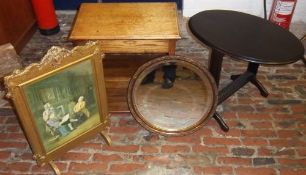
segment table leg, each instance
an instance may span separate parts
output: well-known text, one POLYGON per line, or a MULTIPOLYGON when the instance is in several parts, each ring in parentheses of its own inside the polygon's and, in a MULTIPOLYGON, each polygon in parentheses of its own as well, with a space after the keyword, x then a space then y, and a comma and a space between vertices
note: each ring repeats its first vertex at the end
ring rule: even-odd
POLYGON ((228 126, 222 118, 220 114, 216 112, 215 111, 213 118, 214 116, 215 121, 216 120, 220 127, 224 132, 228 132, 229 131, 229 127, 228 126))
MULTIPOLYGON (((269 94, 267 90, 265 88, 259 81, 256 77, 257 72, 259 67, 259 64, 255 63, 249 63, 248 65, 247 72, 249 72, 255 75, 249 80, 249 81, 258 88, 258 89, 263 97, 267 97, 269 94)), ((241 75, 232 75, 231 78, 233 80, 235 80, 243 74, 239 74, 241 75)))
MULTIPOLYGON (((220 74, 221 76, 222 63, 224 54, 223 54, 218 51, 214 49, 213 48, 210 54, 209 67, 210 74, 211 73, 215 80, 217 86, 219 86, 220 74)), ((213 116, 213 117, 217 122, 222 130, 226 132, 229 131, 229 127, 228 126, 222 118, 220 114, 216 112, 215 112, 213 116)))
POLYGON ((220 74, 221 74, 222 64, 224 54, 214 49, 213 48, 210 55, 209 66, 209 70, 212 75, 214 78, 217 86, 219 86, 220 74))

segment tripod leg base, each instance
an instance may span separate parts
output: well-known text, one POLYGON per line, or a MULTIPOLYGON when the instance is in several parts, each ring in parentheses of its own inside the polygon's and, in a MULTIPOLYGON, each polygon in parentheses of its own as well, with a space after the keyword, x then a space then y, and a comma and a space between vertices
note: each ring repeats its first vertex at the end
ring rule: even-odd
POLYGON ((234 80, 238 78, 241 74, 236 74, 238 75, 231 75, 230 79, 231 77, 231 80, 234 80))
POLYGON ((220 127, 224 132, 228 132, 229 131, 229 127, 228 126, 225 122, 220 115, 220 113, 219 115, 216 111, 213 116, 214 119, 216 120, 220 127))
POLYGON ((267 97, 269 94, 265 87, 254 77, 254 78, 250 80, 251 83, 257 87, 263 97, 267 97))

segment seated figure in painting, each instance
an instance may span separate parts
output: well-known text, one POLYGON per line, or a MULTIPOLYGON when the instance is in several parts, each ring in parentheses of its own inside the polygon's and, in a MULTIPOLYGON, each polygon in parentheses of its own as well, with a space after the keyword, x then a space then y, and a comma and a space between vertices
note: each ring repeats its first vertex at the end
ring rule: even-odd
POLYGON ((82 96, 80 96, 77 103, 76 103, 74 107, 75 117, 78 121, 77 120, 78 125, 82 124, 86 119, 90 117, 90 113, 88 109, 86 107, 86 102, 84 101, 84 97, 82 96))
POLYGON ((56 116, 54 108, 49 104, 51 103, 47 103, 44 105, 43 118, 43 119, 46 123, 46 128, 47 132, 51 133, 51 135, 57 137, 61 136, 65 136, 70 133, 69 132, 65 125, 62 125, 69 119, 69 115, 64 117, 60 118, 56 116))

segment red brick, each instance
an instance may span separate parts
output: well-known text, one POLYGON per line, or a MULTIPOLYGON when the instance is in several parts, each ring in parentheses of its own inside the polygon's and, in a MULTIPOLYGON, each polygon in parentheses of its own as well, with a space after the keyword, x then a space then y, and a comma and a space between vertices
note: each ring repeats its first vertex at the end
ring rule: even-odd
POLYGON ((134 134, 140 130, 140 128, 136 127, 127 127, 122 126, 118 127, 111 127, 110 129, 110 133, 125 134, 134 134))
POLYGON ((166 141, 170 142, 181 143, 200 143, 200 139, 199 137, 187 136, 183 136, 179 137, 170 137, 166 138, 166 141))
POLYGON ((187 146, 181 145, 172 145, 174 146, 170 145, 164 145, 163 147, 162 145, 161 152, 164 153, 176 153, 189 152, 190 150, 191 149, 187 146))
POLYGON ((298 119, 296 120, 303 119, 305 118, 303 117, 306 115, 302 114, 297 114, 293 113, 295 114, 273 114, 273 118, 278 121, 285 120, 293 120, 298 119))
POLYGON ((156 142, 159 141, 160 137, 159 139, 159 135, 152 133, 150 133, 150 134, 143 137, 144 139, 145 140, 151 143, 151 144, 156 142))
POLYGON ((258 155, 261 156, 272 156, 273 154, 273 150, 266 148, 258 148, 258 155))
POLYGON ((249 146, 264 146, 268 145, 268 141, 266 139, 258 138, 243 138, 245 139, 241 139, 244 145, 249 146))
POLYGON ((11 156, 11 152, 7 151, 1 151, 0 154, 0 159, 3 160, 9 158, 11 156))
POLYGON ((93 159, 94 161, 109 162, 118 161, 122 160, 121 156, 116 154, 105 155, 105 154, 96 153, 93 155, 93 159))
POLYGON ((304 122, 300 122, 298 125, 298 128, 301 129, 306 129, 306 121, 302 121, 304 122))
POLYGON ((304 157, 306 157, 306 148, 299 148, 301 149, 296 149, 299 156, 304 157))
POLYGON ((8 138, 9 133, 0 133, 0 140, 4 140, 8 138))
POLYGON ((277 136, 275 132, 276 131, 270 130, 242 130, 241 133, 242 133, 242 137, 275 137, 277 136))
POLYGON ((9 170, 14 171, 22 172, 24 173, 29 171, 32 165, 32 163, 22 162, 14 162, 7 165, 7 166, 9 170))
POLYGON ((24 153, 19 156, 22 160, 26 161, 30 161, 34 160, 33 155, 33 153, 27 152, 24 153))
POLYGON ((205 127, 219 127, 219 126, 215 120, 211 119, 210 121, 209 119, 205 125, 205 127))
POLYGON ((274 140, 269 140, 271 146, 282 147, 305 147, 306 145, 306 143, 301 141, 297 139, 272 139, 274 140))
POLYGON ((17 125, 11 125, 6 127, 6 131, 9 132, 21 133, 21 127, 20 126, 16 124, 17 125))
POLYGON ((239 119, 243 119, 254 120, 267 120, 271 119, 271 115, 269 114, 265 114, 261 113, 257 114, 251 113, 238 113, 239 119))
POLYGON ((262 100, 251 98, 242 98, 244 97, 236 99, 238 100, 238 104, 243 104, 241 105, 250 104, 257 104, 262 101, 262 100))
POLYGON ((306 159, 295 159, 283 158, 279 158, 277 159, 280 164, 294 166, 306 167, 306 159))
POLYGON ((92 143, 86 142, 81 144, 80 143, 79 147, 78 147, 74 150, 78 150, 82 149, 83 151, 83 149, 87 150, 90 149, 97 150, 101 150, 103 145, 101 144, 103 143, 92 143))
POLYGON ((144 164, 131 163, 128 163, 124 164, 112 164, 110 168, 110 172, 115 173, 120 173, 125 174, 133 172, 137 170, 142 170, 146 168, 146 165, 144 164))
POLYGON ((10 116, 12 117, 8 117, 6 121, 6 124, 18 124, 18 120, 16 116, 10 116))
POLYGON ((195 166, 194 168, 193 166, 193 170, 194 174, 203 174, 204 172, 204 168, 199 166, 195 166))
POLYGON ((228 147, 222 146, 210 146, 212 147, 200 145, 196 145, 192 147, 193 152, 198 153, 209 153, 220 154, 224 155, 229 153, 228 147))
POLYGON ((268 129, 266 128, 271 129, 273 127, 272 122, 268 121, 260 121, 258 122, 251 122, 251 124, 254 128, 255 129, 268 129))
POLYGON ((295 149, 286 149, 284 150, 279 150, 273 154, 276 156, 280 156, 289 157, 295 156, 295 149))
POLYGON ((208 138, 203 138, 203 141, 205 145, 241 145, 241 143, 239 139, 233 138, 214 138, 206 137, 208 138))
POLYGON ((239 137, 240 139, 241 133, 241 129, 236 129, 231 127, 233 126, 234 128, 236 124, 237 126, 237 122, 236 121, 234 126, 233 122, 227 122, 227 125, 230 126, 230 130, 228 132, 224 132, 221 128, 216 128, 215 130, 218 135, 221 135, 227 137, 239 137))
POLYGON ((11 140, 18 141, 22 141, 26 140, 26 139, 23 133, 9 133, 8 135, 8 139, 11 140))
POLYGON ((81 161, 85 161, 89 159, 91 155, 92 154, 87 153, 75 152, 68 152, 64 154, 63 155, 61 158, 63 160, 68 160, 81 161))
POLYGON ((78 163, 72 162, 71 164, 70 162, 69 170, 75 172, 97 172, 101 173, 102 172, 106 172, 107 168, 107 164, 103 163, 87 163, 81 162, 83 163, 78 163))
POLYGON ((306 173, 306 169, 295 169, 289 168, 291 169, 280 169, 280 175, 305 175, 306 173))
POLYGON ((217 159, 218 163, 222 164, 231 165, 250 165, 252 164, 252 160, 251 158, 247 158, 233 157, 218 157, 217 159))
POLYGON ((159 151, 159 150, 156 146, 146 145, 147 146, 142 146, 141 150, 142 150, 143 153, 158 153, 159 151))
POLYGON ((258 168, 240 167, 235 169, 237 175, 241 175, 252 174, 256 173, 254 174, 269 175, 276 175, 277 173, 275 169, 271 168, 263 168, 265 167, 258 168))
POLYGON ((233 174, 233 168, 228 166, 224 166, 212 167, 204 167, 196 166, 193 168, 195 173, 198 174, 214 174, 218 175, 225 174, 233 174))
MULTIPOLYGON (((31 172, 46 174, 48 171, 48 174, 54 174, 54 172, 52 168, 47 164, 44 166, 39 166, 35 165, 32 167, 32 171, 31 172)), ((65 163, 54 162, 60 171, 61 172, 67 171, 68 165, 69 164, 65 163)))
POLYGON ((298 137, 302 137, 303 135, 300 131, 292 130, 280 130, 276 132, 278 133, 278 137, 283 138, 289 138, 298 137))
MULTIPOLYGON (((274 106, 270 105, 270 106, 263 105, 259 104, 261 105, 255 105, 256 110, 259 111, 260 111, 261 114, 265 114, 268 115, 276 113, 288 113, 288 108, 284 105, 272 105, 274 106)), ((266 120, 268 120, 264 118, 264 117, 261 119, 266 120)))
POLYGON ((15 142, 11 141, 13 142, 0 141, 0 148, 13 148, 24 149, 26 148, 28 144, 23 142, 15 142))
POLYGON ((148 162, 152 162, 162 164, 164 164, 162 165, 170 163, 171 161, 169 157, 169 155, 156 155, 158 156, 151 155, 145 155, 144 158, 144 160, 148 162))
POLYGON ((4 124, 6 122, 7 118, 8 117, 2 116, 0 116, 0 124, 4 124))
POLYGON ((107 151, 123 152, 127 152, 132 153, 137 152, 139 150, 139 146, 137 145, 124 145, 120 146, 118 145, 115 145, 111 146, 103 146, 103 149, 107 151))
POLYGON ((293 113, 298 114, 305 114, 306 112, 306 105, 304 104, 295 104, 290 106, 293 113))
POLYGON ((201 127, 200 129, 189 135, 193 137, 206 136, 212 136, 212 132, 211 128, 205 127, 201 127))
POLYGON ((295 156, 295 150, 293 149, 286 149, 282 150, 280 149, 277 151, 273 150, 275 149, 265 148, 259 148, 258 151, 258 155, 261 156, 295 156))
POLYGON ((223 118, 226 119, 237 119, 238 118, 237 113, 227 112, 226 112, 222 114, 223 118))

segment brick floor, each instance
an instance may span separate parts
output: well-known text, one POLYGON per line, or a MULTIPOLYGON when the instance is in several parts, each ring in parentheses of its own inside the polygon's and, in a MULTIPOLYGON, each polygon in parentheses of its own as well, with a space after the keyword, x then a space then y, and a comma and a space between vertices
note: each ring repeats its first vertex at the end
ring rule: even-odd
MULTIPOLYGON (((249 175, 253 174, 272 175, 297 175, 306 174, 306 70, 301 61, 290 65, 273 67, 260 67, 258 77, 272 94, 267 98, 262 98, 254 86, 248 84, 217 109, 223 115, 230 128, 228 133, 222 132, 215 121, 211 120, 207 125, 193 134, 182 137, 166 137, 151 133, 142 128, 130 115, 122 113, 111 116, 111 124, 110 133, 113 143, 112 147, 106 146, 101 137, 97 137, 84 143, 55 160, 63 174, 133 174, 156 175, 222 174, 249 175)), ((19 125, 17 118, 8 103, 1 103, 0 116, 0 174, 52 174, 50 166, 38 167, 33 159, 30 148, 19 125)), ((71 48, 72 44, 66 41, 74 15, 74 13, 60 13, 59 18, 62 30, 59 34, 47 37, 36 33, 21 54, 25 65, 39 60, 51 45, 58 45, 71 48)), ((181 20, 182 40, 178 42, 177 54, 192 56, 207 65, 208 50, 192 39, 186 31, 185 20, 181 20)), ((237 73, 244 71, 246 64, 225 58, 222 72, 221 87, 228 83, 230 74, 237 73)), ((292 30, 299 38, 306 32, 306 25, 301 23, 293 26, 292 30)))

